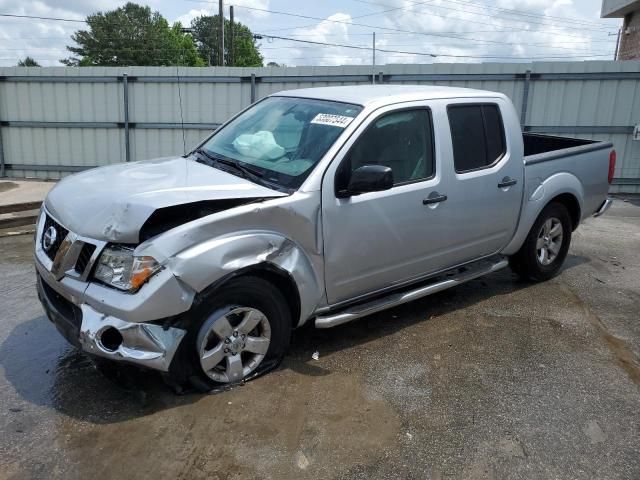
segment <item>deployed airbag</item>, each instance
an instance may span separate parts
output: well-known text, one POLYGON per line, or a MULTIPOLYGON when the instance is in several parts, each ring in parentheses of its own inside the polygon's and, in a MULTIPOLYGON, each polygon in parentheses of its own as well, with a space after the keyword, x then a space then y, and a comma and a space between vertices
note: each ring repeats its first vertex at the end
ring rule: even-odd
POLYGON ((268 131, 259 131, 252 134, 243 134, 237 137, 233 142, 234 148, 241 154, 247 157, 259 159, 275 160, 282 157, 285 153, 285 149, 277 143, 272 133, 268 131))

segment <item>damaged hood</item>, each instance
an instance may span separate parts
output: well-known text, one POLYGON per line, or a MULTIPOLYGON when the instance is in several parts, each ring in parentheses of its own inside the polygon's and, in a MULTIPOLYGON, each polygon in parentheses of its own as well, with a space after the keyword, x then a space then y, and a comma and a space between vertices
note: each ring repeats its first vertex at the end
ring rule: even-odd
POLYGON ((154 160, 128 163, 97 168, 68 177, 58 183, 50 192, 44 202, 48 211, 70 230, 80 235, 99 240, 124 243, 136 243, 142 226, 157 209, 205 201, 244 199, 248 200, 286 196, 287 194, 261 186, 215 168, 180 157, 172 157, 154 160))

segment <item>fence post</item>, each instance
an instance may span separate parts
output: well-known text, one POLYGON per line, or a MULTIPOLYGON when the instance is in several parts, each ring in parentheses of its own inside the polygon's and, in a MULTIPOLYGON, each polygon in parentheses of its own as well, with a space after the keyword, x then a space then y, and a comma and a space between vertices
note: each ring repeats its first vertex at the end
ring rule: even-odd
MULTIPOLYGON (((3 146, 2 136, 1 117, 0 119, 0 178, 4 177, 5 175, 5 160, 3 146)), ((1 101, 0 103, 0 112, 1 110, 1 101)))
POLYGON ((256 78, 255 74, 251 74, 251 102, 252 104, 255 103, 256 99, 256 78))
POLYGON ((3 149, 1 126, 0 127, 0 178, 6 177, 5 176, 5 161, 3 149))
POLYGON ((531 70, 527 70, 525 74, 524 84, 522 105, 521 110, 521 117, 520 121, 521 123, 521 127, 524 131, 528 106, 528 102, 530 86, 531 78, 531 70))
POLYGON ((128 81, 128 77, 127 73, 123 73, 123 86, 124 108, 124 122, 125 144, 125 161, 130 163, 130 155, 129 122, 129 110, 128 81))

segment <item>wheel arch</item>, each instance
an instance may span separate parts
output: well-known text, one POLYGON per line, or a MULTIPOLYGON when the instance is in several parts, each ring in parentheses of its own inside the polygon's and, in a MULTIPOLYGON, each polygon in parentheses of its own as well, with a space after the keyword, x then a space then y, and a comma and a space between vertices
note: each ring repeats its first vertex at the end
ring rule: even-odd
POLYGON ((292 275, 287 271, 277 265, 267 262, 257 263, 232 272, 219 279, 205 289, 207 293, 213 292, 225 287, 231 280, 246 276, 257 277, 274 285, 283 295, 291 313, 291 317, 294 321, 300 318, 301 312, 301 307, 300 294, 296 283, 292 275))
POLYGON ((559 203, 565 206, 569 213, 571 219, 572 225, 572 230, 575 231, 580 223, 581 215, 581 209, 580 204, 578 200, 574 194, 570 193, 563 193, 556 196, 547 202, 546 206, 552 203, 559 203))
POLYGON ((213 239, 182 252, 171 259, 168 266, 177 277, 192 288, 199 294, 205 290, 217 289, 233 278, 249 275, 257 276, 275 284, 283 293, 291 310, 294 327, 299 326, 308 319, 321 301, 324 294, 319 277, 307 255, 301 247, 291 240, 277 233, 252 231, 213 239))
POLYGON ((520 249, 533 225, 541 213, 550 203, 557 202, 562 204, 568 209, 572 224, 572 230, 576 229, 579 225, 582 217, 584 192, 580 180, 573 174, 566 172, 561 172, 547 178, 544 182, 539 179, 528 188, 529 194, 525 195, 521 216, 517 231, 510 242, 501 253, 508 255, 513 255, 520 249))

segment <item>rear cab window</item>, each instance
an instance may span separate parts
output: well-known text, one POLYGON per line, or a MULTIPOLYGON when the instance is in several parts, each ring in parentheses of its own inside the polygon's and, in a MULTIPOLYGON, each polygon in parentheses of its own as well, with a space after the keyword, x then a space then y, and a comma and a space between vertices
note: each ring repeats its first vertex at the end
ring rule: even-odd
POLYGON ((449 105, 447 110, 450 127, 454 159, 454 165, 456 173, 465 173, 488 168, 496 164, 506 153, 506 145, 503 121, 497 104, 483 103, 481 104, 467 104, 449 105))

